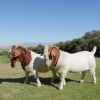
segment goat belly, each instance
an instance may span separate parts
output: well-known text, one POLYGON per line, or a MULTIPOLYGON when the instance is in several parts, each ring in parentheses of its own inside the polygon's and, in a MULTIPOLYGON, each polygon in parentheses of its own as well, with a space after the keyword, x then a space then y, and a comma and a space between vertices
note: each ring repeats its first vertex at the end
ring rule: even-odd
POLYGON ((67 64, 66 68, 69 68, 68 70, 72 72, 79 72, 87 70, 89 70, 89 64, 87 59, 86 58, 84 59, 80 57, 79 60, 76 56, 76 59, 72 59, 72 58, 67 61, 66 66, 67 64), (67 66, 68 66, 69 67, 67 67, 67 66))
POLYGON ((44 72, 42 73, 47 72, 50 70, 50 67, 46 66, 45 60, 40 58, 38 59, 40 60, 35 60, 33 66, 34 69, 37 70, 39 71, 37 72, 44 72))
POLYGON ((88 67, 84 67, 86 68, 76 66, 72 68, 71 66, 69 70, 71 72, 80 72, 85 71, 90 69, 88 67))
POLYGON ((38 67, 38 71, 42 73, 43 72, 44 73, 49 71, 51 69, 45 65, 41 65, 39 66, 38 67))

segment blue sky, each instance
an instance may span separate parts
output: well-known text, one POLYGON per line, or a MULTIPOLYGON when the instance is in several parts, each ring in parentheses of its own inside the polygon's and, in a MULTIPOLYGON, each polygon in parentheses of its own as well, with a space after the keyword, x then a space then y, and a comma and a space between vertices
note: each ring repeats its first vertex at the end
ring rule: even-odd
POLYGON ((98 29, 99 31, 100 27, 100 0, 0 0, 0 45, 11 45, 17 43, 53 43, 61 41, 65 41, 69 40, 83 36, 85 32, 98 29))

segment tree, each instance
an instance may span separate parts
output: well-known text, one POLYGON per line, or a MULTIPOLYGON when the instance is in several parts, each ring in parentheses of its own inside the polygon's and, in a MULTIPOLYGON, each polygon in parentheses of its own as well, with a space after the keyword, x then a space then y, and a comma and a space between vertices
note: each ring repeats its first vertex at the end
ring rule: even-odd
POLYGON ((72 53, 85 50, 91 51, 95 45, 96 47, 97 45, 97 50, 96 55, 99 56, 100 56, 100 31, 98 30, 92 30, 94 31, 86 32, 84 36, 80 38, 72 40, 73 41, 60 42, 57 44, 55 45, 58 46, 61 50, 66 51, 72 53))

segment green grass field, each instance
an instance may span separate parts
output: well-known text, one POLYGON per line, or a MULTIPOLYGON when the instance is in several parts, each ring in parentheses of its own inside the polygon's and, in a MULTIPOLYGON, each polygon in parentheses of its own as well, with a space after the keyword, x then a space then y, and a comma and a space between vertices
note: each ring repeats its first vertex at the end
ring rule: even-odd
POLYGON ((85 79, 85 83, 79 83, 80 77, 79 73, 68 73, 67 77, 66 78, 67 84, 62 91, 60 91, 56 88, 60 85, 56 81, 54 85, 50 85, 50 82, 49 82, 52 76, 51 72, 39 74, 41 75, 38 76, 42 77, 40 79, 42 83, 42 87, 38 88, 37 86, 36 88, 36 83, 33 77, 30 74, 30 84, 23 84, 24 78, 24 73, 19 63, 17 63, 15 68, 11 68, 10 65, 9 60, 5 57, 0 57, 0 100, 99 100, 100 96, 100 58, 98 58, 96 59, 97 63, 96 73, 97 79, 97 84, 95 85, 92 84, 92 78, 89 72, 87 72, 85 79))

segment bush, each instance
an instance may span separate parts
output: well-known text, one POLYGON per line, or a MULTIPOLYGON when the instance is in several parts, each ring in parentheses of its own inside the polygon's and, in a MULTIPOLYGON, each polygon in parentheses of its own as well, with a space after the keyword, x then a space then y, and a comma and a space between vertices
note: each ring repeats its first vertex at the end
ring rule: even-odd
POLYGON ((0 52, 0 56, 4 56, 8 54, 8 51, 5 50, 0 52))
POLYGON ((34 47, 31 47, 27 48, 39 54, 43 54, 44 48, 44 46, 40 44, 38 46, 34 47))

